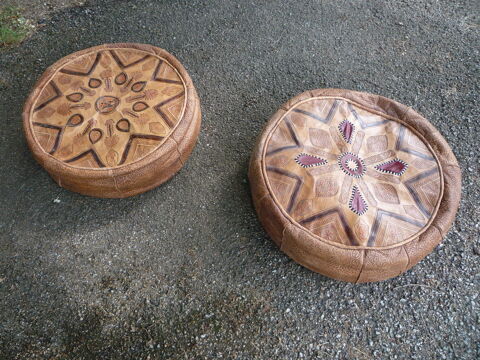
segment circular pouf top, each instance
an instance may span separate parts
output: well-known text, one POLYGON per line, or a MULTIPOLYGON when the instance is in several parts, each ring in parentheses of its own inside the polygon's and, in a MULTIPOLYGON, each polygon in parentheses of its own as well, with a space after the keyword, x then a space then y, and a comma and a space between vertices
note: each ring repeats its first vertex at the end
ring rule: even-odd
POLYGON ((260 219, 267 232, 279 247, 294 260, 308 268, 335 279, 353 282, 377 281, 396 276, 410 268, 432 251, 445 235, 454 219, 459 204, 461 187, 461 173, 455 157, 440 133, 424 118, 408 107, 386 98, 366 93, 335 89, 322 89, 303 93, 287 102, 270 120, 260 137, 251 159, 249 174, 254 204, 260 219))
POLYGON ((47 69, 35 86, 24 107, 23 118, 24 130, 28 144, 35 158, 60 186, 83 194, 100 197, 125 197, 144 192, 157 186, 169 179, 182 167, 192 150, 199 133, 201 118, 199 100, 189 75, 179 61, 165 50, 153 46, 137 44, 107 44, 79 51, 61 59, 47 69))

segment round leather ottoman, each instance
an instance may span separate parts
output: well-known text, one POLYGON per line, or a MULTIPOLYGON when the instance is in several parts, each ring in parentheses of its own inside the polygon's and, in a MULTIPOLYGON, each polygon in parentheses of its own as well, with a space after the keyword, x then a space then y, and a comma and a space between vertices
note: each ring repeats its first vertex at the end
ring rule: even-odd
POLYGON ((198 96, 189 75, 179 61, 165 50, 147 45, 122 43, 102 45, 77 52, 63 58, 48 68, 35 86, 25 104, 23 115, 24 130, 28 144, 35 158, 59 185, 67 189, 91 196, 114 198, 131 196, 150 190, 171 178, 183 165, 193 149, 200 129, 201 115, 198 96))
POLYGON ((377 95, 338 89, 322 89, 303 93, 284 104, 268 123, 258 141, 251 159, 249 174, 254 204, 263 226, 280 249, 303 266, 334 279, 358 283, 382 280, 396 276, 409 269, 431 252, 446 234, 453 221, 459 204, 461 188, 461 173, 455 157, 445 140, 429 122, 410 108, 394 101, 377 95))

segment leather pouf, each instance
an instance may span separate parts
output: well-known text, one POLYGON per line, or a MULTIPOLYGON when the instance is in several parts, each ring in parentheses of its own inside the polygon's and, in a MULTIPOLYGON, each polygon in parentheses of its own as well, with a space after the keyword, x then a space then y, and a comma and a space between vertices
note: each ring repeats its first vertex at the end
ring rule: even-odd
POLYGON ((179 61, 165 50, 153 46, 137 44, 109 44, 83 50, 63 58, 47 69, 35 86, 24 107, 23 118, 24 130, 28 144, 35 158, 61 187, 84 194, 98 197, 117 198, 130 196, 150 190, 172 177, 183 166, 194 146, 200 129, 201 115, 198 96, 189 76, 179 61))
POLYGON ((368 282, 382 280, 396 276, 409 269, 431 252, 446 234, 453 221, 459 204, 461 189, 461 173, 454 154, 439 132, 425 119, 410 108, 387 98, 365 93, 336 89, 322 89, 306 92, 288 101, 270 120, 260 137, 251 159, 249 174, 254 204, 263 226, 280 249, 303 266, 332 278, 352 282, 368 282))

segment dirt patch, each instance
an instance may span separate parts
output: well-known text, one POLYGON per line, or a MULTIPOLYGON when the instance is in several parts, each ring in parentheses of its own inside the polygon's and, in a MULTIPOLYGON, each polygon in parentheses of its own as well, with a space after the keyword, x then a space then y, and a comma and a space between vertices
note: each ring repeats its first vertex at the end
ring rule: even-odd
POLYGON ((27 38, 34 33, 36 29, 45 26, 50 15, 57 11, 65 8, 85 5, 86 0, 52 0, 47 2, 41 1, 32 2, 29 0, 4 0, 0 6, 0 48, 11 47, 23 42, 27 38))
POLYGON ((33 26, 41 26, 52 13, 54 12, 68 7, 81 6, 85 4, 87 0, 56 0, 42 1, 20 0, 2 0, 2 7, 14 7, 20 9, 24 17, 30 21, 33 26))

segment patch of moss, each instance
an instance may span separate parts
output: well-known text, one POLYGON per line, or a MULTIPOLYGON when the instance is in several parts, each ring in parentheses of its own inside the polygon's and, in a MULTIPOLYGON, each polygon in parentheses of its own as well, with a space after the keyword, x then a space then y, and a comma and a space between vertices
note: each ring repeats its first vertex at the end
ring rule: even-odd
POLYGON ((8 7, 0 8, 0 47, 4 47, 12 45, 17 44, 23 41, 29 33, 32 28, 27 19, 23 17, 20 8, 12 7, 8 7))

